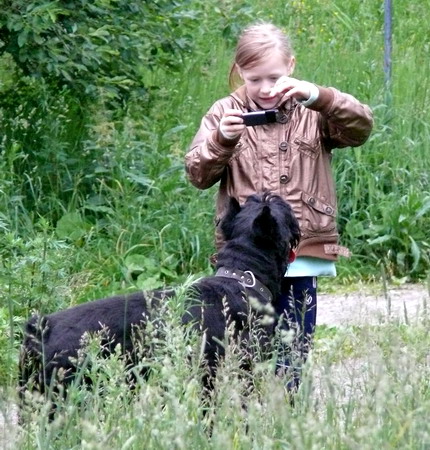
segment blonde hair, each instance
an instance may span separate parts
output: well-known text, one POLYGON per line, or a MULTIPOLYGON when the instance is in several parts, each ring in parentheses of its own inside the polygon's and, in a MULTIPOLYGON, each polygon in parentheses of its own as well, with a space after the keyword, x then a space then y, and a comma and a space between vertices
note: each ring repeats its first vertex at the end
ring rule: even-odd
POLYGON ((279 50, 285 59, 285 63, 288 64, 293 56, 293 51, 290 39, 281 29, 270 23, 259 23, 244 29, 239 38, 236 48, 234 60, 229 75, 229 84, 232 89, 239 83, 239 68, 247 70, 254 67, 260 63, 268 54, 274 50, 279 50))

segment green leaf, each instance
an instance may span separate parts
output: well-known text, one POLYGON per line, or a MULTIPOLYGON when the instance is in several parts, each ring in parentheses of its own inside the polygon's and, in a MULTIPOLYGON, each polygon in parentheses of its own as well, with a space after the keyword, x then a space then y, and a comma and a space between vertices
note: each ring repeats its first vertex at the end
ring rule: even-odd
POLYGON ((27 42, 28 34, 28 32, 25 28, 24 31, 18 35, 18 39, 17 41, 18 45, 20 48, 24 47, 27 42))
POLYGON ((368 240, 368 244, 371 245, 381 244, 387 242, 391 240, 393 238, 389 235, 383 235, 385 236, 380 236, 372 240, 368 240))
POLYGON ((83 220, 79 213, 67 213, 61 217, 57 223, 56 230, 57 236, 61 239, 67 239, 75 241, 83 237, 87 234, 91 227, 91 225, 83 220))
POLYGON ((141 274, 138 278, 136 283, 139 289, 146 290, 151 290, 159 288, 163 286, 163 282, 156 276, 149 277, 145 274, 141 274))
POLYGON ((87 210, 88 210, 96 212, 106 213, 112 215, 114 214, 114 210, 112 208, 102 205, 95 205, 87 204, 83 207, 87 210))
POLYGON ((170 279, 168 280, 173 280, 177 278, 177 274, 172 271, 169 269, 165 267, 161 267, 160 269, 160 273, 166 277, 164 278, 170 279))
POLYGON ((150 274, 159 273, 159 267, 157 263, 153 259, 149 257, 137 254, 133 254, 126 257, 124 263, 127 269, 128 274, 139 272, 145 272, 146 274, 150 274))
POLYGON ((416 270, 418 266, 420 261, 421 253, 420 249, 415 240, 410 236, 409 237, 409 238, 411 242, 411 248, 410 246, 412 256, 413 258, 413 265, 411 270, 412 272, 416 270))
POLYGON ((415 217, 418 218, 422 217, 424 215, 429 211, 430 211, 430 198, 427 198, 427 199, 421 208, 416 212, 415 217))

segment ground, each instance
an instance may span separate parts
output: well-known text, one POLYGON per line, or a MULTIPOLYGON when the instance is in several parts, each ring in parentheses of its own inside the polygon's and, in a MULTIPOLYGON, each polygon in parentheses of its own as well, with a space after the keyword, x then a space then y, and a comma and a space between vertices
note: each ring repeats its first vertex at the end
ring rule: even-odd
MULTIPOLYGON (((317 325, 325 325, 331 327, 338 327, 352 325, 377 324, 390 319, 398 320, 407 323, 430 309, 430 285, 420 284, 404 284, 399 286, 392 286, 384 287, 380 285, 370 287, 366 285, 355 290, 349 289, 347 293, 343 292, 320 293, 318 299, 317 325)), ((14 436, 16 432, 17 414, 16 406, 5 399, 0 389, 0 449, 14 449, 14 436)), ((355 359, 350 361, 344 361, 335 373, 340 383, 345 379, 344 374, 345 370, 352 370, 357 373, 365 369, 364 365, 355 359)), ((320 374, 316 374, 316 380, 321 378, 320 374)))
POLYGON ((423 284, 404 284, 399 286, 389 286, 385 288, 379 285, 373 287, 365 286, 359 289, 346 293, 323 293, 319 295, 318 300, 317 325, 339 326, 373 324, 381 323, 381 319, 395 318, 403 322, 407 322, 418 315, 423 313, 426 308, 430 312, 430 287, 423 284))

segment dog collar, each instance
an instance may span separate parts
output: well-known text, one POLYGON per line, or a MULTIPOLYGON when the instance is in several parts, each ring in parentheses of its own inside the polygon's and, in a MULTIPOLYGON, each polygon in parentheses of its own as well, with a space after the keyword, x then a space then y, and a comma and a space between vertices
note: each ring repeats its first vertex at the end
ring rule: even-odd
POLYGON ((269 302, 272 302, 273 297, 271 291, 263 284, 255 278, 254 274, 250 271, 242 271, 234 269, 229 269, 225 267, 220 267, 216 272, 215 276, 220 277, 236 279, 246 290, 250 289, 262 296, 269 302))

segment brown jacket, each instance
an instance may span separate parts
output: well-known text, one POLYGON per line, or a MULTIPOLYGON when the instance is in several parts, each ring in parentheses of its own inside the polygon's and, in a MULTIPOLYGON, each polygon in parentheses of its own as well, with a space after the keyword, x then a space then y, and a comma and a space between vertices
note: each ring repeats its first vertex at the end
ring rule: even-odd
MULTIPOLYGON (((198 188, 205 189, 220 181, 217 203, 216 225, 224 214, 230 195, 242 204, 248 195, 268 190, 281 196, 290 203, 300 223, 302 237, 297 256, 311 256, 334 260, 340 255, 348 256, 349 250, 338 245, 338 233, 336 227, 336 196, 331 167, 332 149, 363 144, 369 136, 373 125, 372 112, 368 106, 360 103, 352 96, 331 88, 318 87, 320 92, 319 97, 310 107, 306 108, 293 99, 287 100, 279 109, 281 113, 279 123, 246 128, 241 137, 233 140, 226 140, 219 131, 219 123, 225 109, 235 108, 245 112, 259 109, 246 95, 244 85, 227 97, 217 101, 206 114, 185 158, 187 174, 192 184, 198 188)), ((221 235, 217 232, 216 244, 218 249, 222 244, 221 235)))

